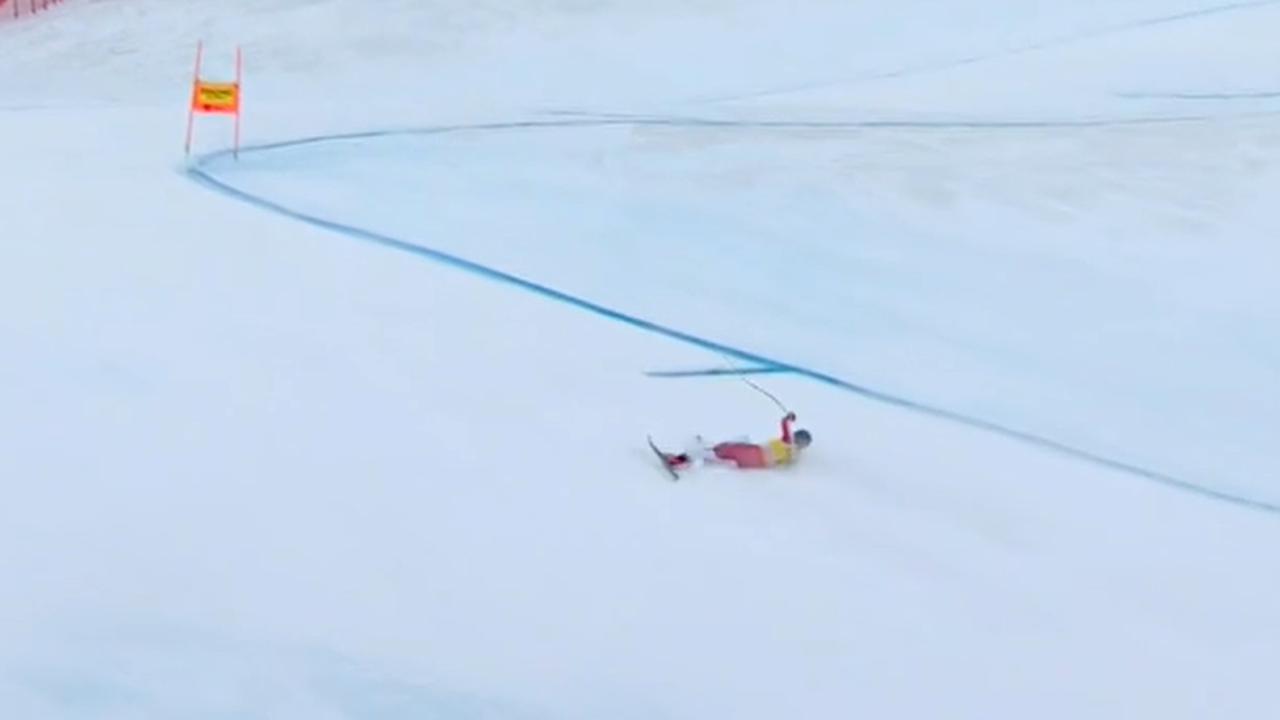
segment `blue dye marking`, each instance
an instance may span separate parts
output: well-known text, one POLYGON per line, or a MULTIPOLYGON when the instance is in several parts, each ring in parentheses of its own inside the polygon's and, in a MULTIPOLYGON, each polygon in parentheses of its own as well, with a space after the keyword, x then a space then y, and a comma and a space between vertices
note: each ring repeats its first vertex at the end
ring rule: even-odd
POLYGON ((1020 56, 1116 35, 1216 16, 1269 8, 1278 4, 1280 0, 1240 0, 1192 9, 1164 15, 1154 16, 1076 32, 1024 45, 993 52, 980 53, 937 63, 912 66, 855 77, 850 77, 782 86, 735 94, 697 98, 688 102, 695 104, 710 104, 764 98, 878 81, 892 80, 961 68, 994 61, 1005 60, 1020 56))
MULTIPOLYGON (((890 406, 997 434, 1029 445, 1206 498, 1272 514, 1280 514, 1280 505, 1214 489, 1206 482, 1193 482, 1098 454, 1022 430, 860 385, 823 372, 773 359, 623 313, 568 293, 435 249, 373 231, 307 214, 220 181, 206 169, 211 162, 230 156, 233 151, 227 150, 204 155, 182 169, 187 177, 220 194, 300 222, 445 265, 523 290, 632 327, 703 349, 752 365, 795 375, 890 406)), ((595 117, 585 116, 575 119, 534 120, 372 131, 309 137, 240 148, 239 156, 322 143, 394 136, 444 134, 448 132, 644 124, 795 127, 808 127, 808 123, 740 123, 662 118, 595 117)), ((1240 3, 1237 7, 1260 6, 1271 2, 1240 3)), ((846 127, 858 127, 859 123, 847 123, 846 127)))
POLYGON ((1243 92, 1170 92, 1166 93, 1150 92, 1133 92, 1119 93, 1118 96, 1125 99, 1148 100, 1170 100, 1216 102, 1222 102, 1252 100, 1269 100, 1280 99, 1280 91, 1261 91, 1243 92))
POLYGON ((793 373, 792 369, 776 366, 768 366, 764 367, 742 368, 713 368, 686 370, 654 371, 646 372, 645 376, 657 378, 687 378, 729 376, 741 376, 763 374, 778 374, 793 373))

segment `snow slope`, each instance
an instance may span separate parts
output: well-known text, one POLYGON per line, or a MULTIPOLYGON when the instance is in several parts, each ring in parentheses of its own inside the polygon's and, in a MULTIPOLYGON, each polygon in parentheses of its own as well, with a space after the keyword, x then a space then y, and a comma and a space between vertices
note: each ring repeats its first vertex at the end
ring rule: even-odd
MULTIPOLYGON (((1280 706, 1271 687, 1280 653, 1277 407, 1276 210, 1275 24, 1280 5, 1127 0, 1099 9, 987 0, 941 12, 931 2, 452 2, 70 0, 41 19, 0 29, 0 47, 28 70, 0 76, 3 240, 0 246, 0 451, 0 716, 39 718, 383 718, 1274 717, 1280 706), (791 475, 709 473, 672 485, 649 463, 641 438, 771 432, 775 408, 734 378, 653 379, 649 371, 725 366, 718 353, 438 261, 437 250, 786 366, 757 380, 794 407, 818 440, 804 469, 791 475), (182 105, 193 41, 246 46, 247 140, 263 150, 201 159, 202 181, 180 165, 182 105), (917 402, 933 412, 873 400, 851 386, 917 402), (496 123, 505 128, 424 134, 421 129, 496 123)), ((223 143, 225 126, 201 123, 202 151, 223 143)))

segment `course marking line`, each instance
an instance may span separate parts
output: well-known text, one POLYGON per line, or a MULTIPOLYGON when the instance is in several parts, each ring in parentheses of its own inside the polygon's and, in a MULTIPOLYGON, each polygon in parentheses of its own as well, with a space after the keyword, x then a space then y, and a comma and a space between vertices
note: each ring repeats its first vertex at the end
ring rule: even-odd
POLYGON ((755 100, 873 82, 894 80, 926 74, 958 69, 974 65, 1014 58, 1025 55, 1101 39, 1121 34, 1222 15, 1268 8, 1280 4, 1280 0, 1239 0, 1234 2, 1216 4, 1169 14, 1136 19, 1074 32, 1004 49, 976 53, 944 61, 903 67, 856 76, 780 86, 730 94, 698 97, 686 100, 685 105, 709 105, 749 100, 755 100))
POLYGON ((741 368, 710 368, 685 370, 651 371, 645 373, 647 377, 662 378, 693 378, 727 376, 741 376, 765 374, 784 374, 793 373, 791 369, 778 366, 765 366, 761 367, 741 368))
MULTIPOLYGON (((1170 488, 1249 509, 1280 515, 1280 505, 1231 493, 1112 458, 1008 426, 878 390, 819 371, 773 359, 630 315, 536 282, 414 242, 305 213, 219 180, 208 168, 214 162, 232 155, 229 149, 196 157, 180 170, 192 180, 224 196, 312 226, 458 269, 490 280, 509 285, 623 324, 753 365, 792 374, 884 404, 989 432, 1087 463, 1141 478, 1170 488)), ((634 119, 581 117, 577 119, 531 120, 368 131, 310 137, 241 147, 239 151, 241 161, 249 155, 316 144, 397 136, 446 134, 453 132, 643 124, 634 119)), ((661 120, 665 125, 680 122, 670 118, 661 120)))

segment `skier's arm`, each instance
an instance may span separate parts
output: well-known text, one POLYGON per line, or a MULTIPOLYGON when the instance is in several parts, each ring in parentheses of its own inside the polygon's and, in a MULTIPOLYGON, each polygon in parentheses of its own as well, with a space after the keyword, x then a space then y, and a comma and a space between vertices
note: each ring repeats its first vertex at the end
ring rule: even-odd
POLYGON ((781 421, 781 438, 782 442, 789 444, 792 442, 792 436, 791 425, 796 419, 794 412, 788 412, 781 421))

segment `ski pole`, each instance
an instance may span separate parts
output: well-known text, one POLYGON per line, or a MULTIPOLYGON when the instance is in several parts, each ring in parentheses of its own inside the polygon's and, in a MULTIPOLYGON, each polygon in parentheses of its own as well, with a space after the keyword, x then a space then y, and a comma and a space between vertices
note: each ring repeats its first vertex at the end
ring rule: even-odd
POLYGON ((782 410, 784 414, 789 414, 790 410, 774 395, 757 384, 738 371, 739 369, 730 356, 724 353, 721 353, 727 364, 730 370, 735 371, 739 379, 750 387, 770 400, 782 410))

